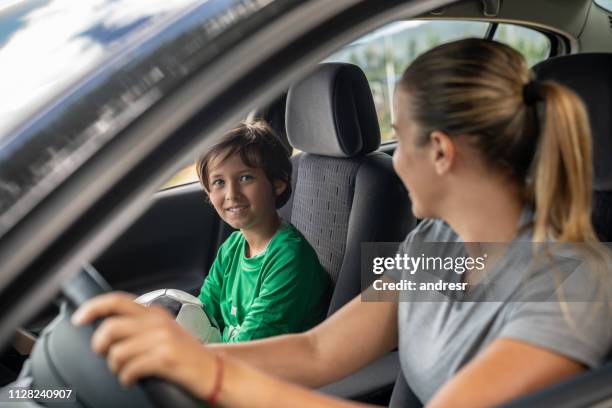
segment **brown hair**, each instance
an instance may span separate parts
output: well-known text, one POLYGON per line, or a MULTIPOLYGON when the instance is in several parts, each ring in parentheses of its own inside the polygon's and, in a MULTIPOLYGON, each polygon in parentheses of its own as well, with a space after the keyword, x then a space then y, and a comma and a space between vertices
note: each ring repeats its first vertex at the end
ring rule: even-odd
POLYGON ((483 155, 490 165, 514 178, 524 188, 525 200, 535 207, 534 241, 552 240, 575 242, 597 241, 590 218, 592 186, 591 138, 586 109, 578 96, 566 87, 551 81, 530 83, 541 103, 534 103, 524 96, 524 87, 534 79, 522 55, 510 47, 500 43, 479 39, 466 39, 441 45, 419 56, 403 73, 399 86, 410 95, 410 110, 415 121, 422 131, 417 144, 428 144, 431 131, 440 130, 452 137, 465 136, 483 155), (538 105, 545 105, 539 116, 538 105))
POLYGON ((200 182, 206 191, 210 192, 209 179, 209 167, 212 160, 220 157, 222 162, 235 154, 239 154, 243 163, 249 167, 262 169, 271 183, 277 180, 285 181, 287 185, 284 191, 276 197, 275 204, 276 208, 282 207, 288 200, 291 194, 291 181, 292 165, 285 149, 283 148, 273 130, 263 121, 248 122, 242 123, 225 134, 220 142, 215 145, 196 162, 196 169, 200 182))

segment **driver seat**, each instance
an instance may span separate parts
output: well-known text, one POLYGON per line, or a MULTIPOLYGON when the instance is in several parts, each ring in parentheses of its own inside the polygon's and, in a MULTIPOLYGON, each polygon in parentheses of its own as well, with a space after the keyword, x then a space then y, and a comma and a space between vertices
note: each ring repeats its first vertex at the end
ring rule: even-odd
POLYGON ((593 168, 594 172, 593 187, 593 204, 592 219, 594 227, 601 241, 606 242, 612 241, 612 163, 610 159, 612 155, 612 117, 610 113, 612 109, 612 54, 600 53, 586 53, 553 58, 540 63, 533 68, 540 80, 549 79, 554 80, 570 88, 582 98, 588 111, 592 136, 593 168))

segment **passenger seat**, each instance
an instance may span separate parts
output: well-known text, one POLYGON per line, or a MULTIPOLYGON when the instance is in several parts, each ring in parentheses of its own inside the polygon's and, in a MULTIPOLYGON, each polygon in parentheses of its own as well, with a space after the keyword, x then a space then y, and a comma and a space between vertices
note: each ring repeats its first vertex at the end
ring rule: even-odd
POLYGON ((280 211, 283 218, 291 221, 305 236, 317 252, 320 261, 335 283, 328 314, 332 314, 361 291, 361 243, 376 241, 401 241, 415 224, 407 193, 393 169, 391 156, 376 151, 380 144, 380 132, 372 95, 365 74, 356 65, 337 63, 319 64, 312 74, 290 88, 287 99, 286 118, 287 133, 291 145, 302 152, 293 157, 293 194, 291 199, 280 211))
MULTIPOLYGON (((305 236, 317 252, 320 261, 335 284, 327 315, 333 314, 373 281, 371 274, 361 278, 361 243, 366 242, 400 242, 415 225, 407 192, 393 170, 391 156, 376 151, 380 144, 380 132, 372 95, 365 74, 356 65, 335 63, 320 64, 310 76, 291 87, 287 97, 286 120, 288 138, 292 146, 302 152, 293 157, 293 196, 280 211, 283 218, 292 222, 305 236)), ((391 388, 400 369, 397 352, 392 352, 344 379, 321 388, 322 392, 338 397, 374 401, 391 388)))

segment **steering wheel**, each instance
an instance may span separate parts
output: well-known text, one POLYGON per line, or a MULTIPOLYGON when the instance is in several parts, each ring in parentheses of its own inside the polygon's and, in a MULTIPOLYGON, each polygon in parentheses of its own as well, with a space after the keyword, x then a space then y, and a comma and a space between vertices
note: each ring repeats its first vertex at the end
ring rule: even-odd
POLYGON ((75 327, 70 322, 71 315, 79 306, 89 299, 112 289, 91 264, 85 264, 77 275, 62 288, 62 294, 65 301, 62 305, 59 316, 43 330, 32 351, 31 358, 32 389, 72 389, 76 398, 76 406, 85 406, 94 408, 103 407, 129 406, 133 408, 145 408, 174 406, 192 408, 201 407, 203 403, 178 386, 158 378, 148 378, 140 381, 136 386, 125 388, 119 383, 117 378, 109 369, 104 359, 92 351, 90 346, 91 336, 100 322, 81 327, 75 327))

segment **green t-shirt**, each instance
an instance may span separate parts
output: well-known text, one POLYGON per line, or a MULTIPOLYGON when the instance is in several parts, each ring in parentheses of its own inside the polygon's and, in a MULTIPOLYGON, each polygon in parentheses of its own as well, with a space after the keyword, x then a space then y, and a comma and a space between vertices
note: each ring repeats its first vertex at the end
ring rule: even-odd
POLYGON ((320 322, 325 316, 331 284, 329 277, 321 265, 314 250, 300 232, 291 224, 283 223, 269 243, 265 251, 251 258, 245 256, 247 243, 241 231, 234 232, 220 247, 215 260, 203 285, 199 296, 207 313, 215 318, 222 328, 222 342, 238 342, 284 334, 305 331, 320 322))

